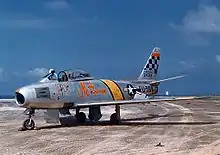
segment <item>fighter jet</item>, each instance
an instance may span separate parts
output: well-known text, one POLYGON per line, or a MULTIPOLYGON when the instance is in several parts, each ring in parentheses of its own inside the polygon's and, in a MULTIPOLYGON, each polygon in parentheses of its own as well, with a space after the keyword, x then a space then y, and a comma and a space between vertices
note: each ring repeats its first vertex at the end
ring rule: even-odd
POLYGON ((102 115, 100 107, 105 106, 115 105, 115 112, 110 117, 110 122, 116 124, 120 123, 120 105, 133 104, 157 102, 167 101, 188 100, 196 99, 196 97, 182 97, 150 98, 150 96, 157 94, 159 82, 174 79, 181 78, 182 76, 161 80, 157 81, 156 76, 158 71, 160 56, 159 48, 154 48, 137 80, 130 81, 105 79, 96 79, 86 72, 81 70, 63 70, 56 74, 55 70, 51 69, 48 74, 43 77, 39 82, 25 86, 16 90, 15 96, 16 104, 21 107, 26 108, 25 112, 28 116, 28 119, 24 120, 22 130, 31 130, 35 128, 35 123, 32 117, 35 113, 35 109, 57 109, 62 117, 63 118, 73 118, 69 110, 73 108, 76 112, 75 117, 79 123, 84 123, 86 120, 86 116, 84 112, 79 112, 83 108, 89 108, 89 113, 88 118, 92 121, 98 121, 101 119, 102 115))

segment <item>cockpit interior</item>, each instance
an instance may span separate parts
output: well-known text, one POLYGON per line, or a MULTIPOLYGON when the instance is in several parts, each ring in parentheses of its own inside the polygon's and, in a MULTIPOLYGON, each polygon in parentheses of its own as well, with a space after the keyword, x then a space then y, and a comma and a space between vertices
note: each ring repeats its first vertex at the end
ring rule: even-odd
POLYGON ((89 80, 94 78, 88 73, 84 71, 80 70, 66 70, 60 71, 57 75, 54 69, 50 69, 49 73, 43 77, 43 79, 39 82, 50 82, 54 81, 63 82, 72 81, 85 80, 89 80))

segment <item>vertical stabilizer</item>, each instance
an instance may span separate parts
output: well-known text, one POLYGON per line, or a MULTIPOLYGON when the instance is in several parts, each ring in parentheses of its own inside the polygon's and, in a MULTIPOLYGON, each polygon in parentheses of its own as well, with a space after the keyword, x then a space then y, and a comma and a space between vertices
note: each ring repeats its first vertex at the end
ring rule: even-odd
POLYGON ((152 81, 156 80, 157 75, 159 66, 160 56, 160 49, 157 47, 155 47, 152 52, 145 65, 139 77, 138 76, 138 80, 143 81, 152 81))

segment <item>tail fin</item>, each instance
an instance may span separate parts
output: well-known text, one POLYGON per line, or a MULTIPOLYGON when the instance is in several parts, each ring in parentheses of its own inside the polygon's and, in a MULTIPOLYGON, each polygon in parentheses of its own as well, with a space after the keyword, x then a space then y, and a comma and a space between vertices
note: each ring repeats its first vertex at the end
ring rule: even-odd
POLYGON ((146 64, 143 69, 139 77, 138 76, 138 80, 148 80, 146 81, 156 80, 156 78, 158 70, 160 58, 160 49, 157 47, 155 47, 152 52, 146 63, 146 64))

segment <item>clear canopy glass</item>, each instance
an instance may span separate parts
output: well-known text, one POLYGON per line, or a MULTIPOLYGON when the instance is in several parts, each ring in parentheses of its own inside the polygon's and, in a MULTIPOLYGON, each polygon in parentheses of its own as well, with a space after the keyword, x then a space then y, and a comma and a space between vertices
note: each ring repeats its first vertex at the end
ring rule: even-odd
POLYGON ((54 80, 58 80, 59 82, 72 81, 78 80, 89 79, 93 79, 93 78, 89 73, 82 70, 76 70, 68 69, 70 70, 66 70, 60 71, 57 75, 55 71, 54 72, 50 72, 46 75, 43 78, 40 82, 49 82, 54 80))

